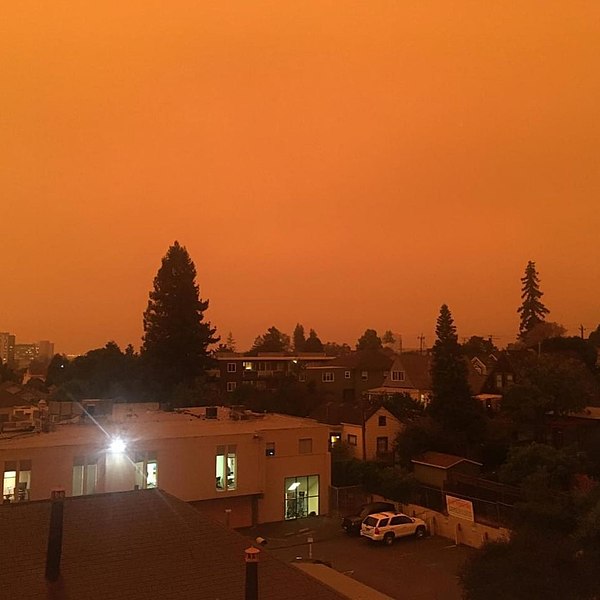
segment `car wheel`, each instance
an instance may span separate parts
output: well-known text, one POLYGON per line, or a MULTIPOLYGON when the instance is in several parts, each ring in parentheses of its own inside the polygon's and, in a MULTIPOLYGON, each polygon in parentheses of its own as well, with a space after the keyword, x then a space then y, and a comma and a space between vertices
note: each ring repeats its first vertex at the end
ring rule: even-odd
POLYGON ((394 541, 394 537, 395 537, 393 533, 386 533, 383 539, 384 544, 390 546, 392 545, 394 541))
POLYGON ((418 539, 424 538, 426 534, 426 530, 425 527, 421 526, 418 526, 415 533, 415 537, 418 539))

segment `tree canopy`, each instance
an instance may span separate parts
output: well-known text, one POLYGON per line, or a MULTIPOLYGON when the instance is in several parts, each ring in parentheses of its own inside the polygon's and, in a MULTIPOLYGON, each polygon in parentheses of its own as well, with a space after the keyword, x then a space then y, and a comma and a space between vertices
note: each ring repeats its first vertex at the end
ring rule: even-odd
POLYGON ((303 325, 299 323, 297 323, 294 329, 293 334, 293 348, 295 353, 299 353, 304 351, 305 341, 306 343, 305 333, 303 325))
POLYGON ((154 379, 162 393, 170 393, 178 384, 192 385, 212 363, 208 349, 209 345, 217 342, 219 338, 215 336, 216 329, 204 320, 204 313, 208 308, 210 302, 199 297, 199 287, 196 281, 196 268, 185 247, 176 242, 169 248, 156 275, 143 320, 144 334, 143 338, 142 355, 148 367, 148 375, 154 379))
POLYGON ((251 353, 264 352, 286 352, 291 350, 290 336, 281 332, 274 325, 268 329, 266 333, 256 338, 250 351, 251 353))
POLYGON ((435 421, 439 422, 443 429, 464 437, 465 442, 472 441, 482 434, 483 419, 479 404, 472 398, 467 377, 467 366, 459 344, 455 325, 449 308, 444 303, 440 310, 440 314, 437 320, 436 333, 437 338, 432 350, 432 365, 431 369, 432 385, 432 396, 428 411, 431 416, 435 421))
POLYGON ((549 311, 540 300, 544 293, 540 291, 539 284, 540 280, 535 266, 535 262, 529 261, 526 267, 524 277, 520 279, 522 283, 521 306, 516 310, 520 315, 519 337, 521 338, 530 331, 536 325, 544 321, 546 315, 549 311))
POLYGON ((380 349, 383 347, 381 338, 377 334, 376 330, 372 329, 367 329, 364 333, 358 340, 356 346, 356 350, 365 350, 380 349))
POLYGON ((315 330, 314 329, 310 329, 308 338, 306 340, 304 346, 304 351, 309 352, 323 352, 324 347, 315 330))

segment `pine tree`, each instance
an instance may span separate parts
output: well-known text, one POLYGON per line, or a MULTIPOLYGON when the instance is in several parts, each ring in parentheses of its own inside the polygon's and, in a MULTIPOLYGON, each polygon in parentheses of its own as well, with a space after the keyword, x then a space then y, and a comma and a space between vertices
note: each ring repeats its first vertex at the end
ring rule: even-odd
POLYGON ((458 342, 458 337, 451 313, 448 306, 443 304, 437 321, 436 332, 437 338, 432 351, 432 365, 431 369, 432 385, 432 397, 428 410, 431 417, 441 425, 443 429, 468 444, 481 434, 482 419, 479 405, 476 400, 472 398, 469 386, 467 365, 458 342))
POLYGON ((212 363, 207 347, 219 340, 209 322, 204 322, 204 314, 210 303, 199 298, 199 287, 196 282, 196 269, 185 247, 176 242, 166 252, 154 281, 154 289, 150 292, 148 305, 143 317, 144 334, 142 352, 145 361, 149 368, 149 374, 157 383, 162 393, 171 393, 177 385, 191 385, 205 370, 212 363))
POLYGON ((316 332, 314 329, 310 329, 308 338, 307 338, 303 349, 307 352, 323 352, 323 345, 316 332))
POLYGON ((303 352, 306 341, 304 327, 298 322, 293 333, 293 342, 294 352, 297 353, 303 352))
POLYGON ((529 261, 526 267, 524 276, 521 280, 522 284, 522 295, 521 293, 522 304, 517 311, 520 315, 519 337, 522 338, 534 327, 545 320, 545 316, 549 311, 540 300, 543 295, 539 288, 539 278, 535 266, 535 262, 529 261))
POLYGON ((231 331, 230 331, 226 339, 226 343, 225 345, 229 352, 235 352, 236 350, 236 342, 233 336, 231 331))

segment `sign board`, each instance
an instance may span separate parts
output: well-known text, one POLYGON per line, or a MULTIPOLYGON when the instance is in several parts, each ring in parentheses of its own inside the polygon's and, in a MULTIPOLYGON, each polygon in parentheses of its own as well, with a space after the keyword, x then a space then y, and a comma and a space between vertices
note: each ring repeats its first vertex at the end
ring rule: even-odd
POLYGON ((446 503, 448 514, 455 517, 473 522, 475 521, 474 516, 473 505, 471 501, 466 500, 448 495, 446 495, 446 503))

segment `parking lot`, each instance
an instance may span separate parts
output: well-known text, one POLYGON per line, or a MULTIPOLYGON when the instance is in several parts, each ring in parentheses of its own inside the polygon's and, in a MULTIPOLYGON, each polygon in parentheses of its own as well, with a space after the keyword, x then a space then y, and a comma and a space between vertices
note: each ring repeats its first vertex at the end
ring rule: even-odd
POLYGON ((430 537, 420 540, 409 538, 398 539, 391 548, 362 538, 349 536, 340 528, 340 520, 326 517, 315 517, 292 521, 264 525, 241 531, 251 539, 260 536, 267 540, 266 548, 281 560, 290 561, 316 559, 330 563, 333 568, 393 598, 405 600, 460 600, 461 590, 456 576, 457 570, 473 550, 463 546, 455 546, 451 540, 439 537, 430 537), (313 538, 313 544, 308 543, 309 538, 313 538))

